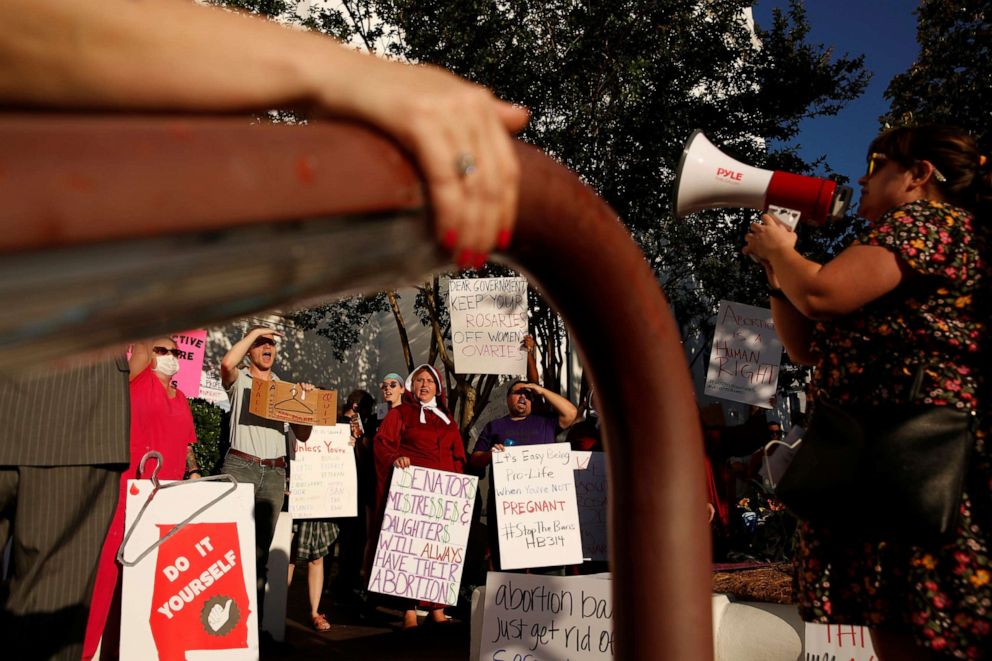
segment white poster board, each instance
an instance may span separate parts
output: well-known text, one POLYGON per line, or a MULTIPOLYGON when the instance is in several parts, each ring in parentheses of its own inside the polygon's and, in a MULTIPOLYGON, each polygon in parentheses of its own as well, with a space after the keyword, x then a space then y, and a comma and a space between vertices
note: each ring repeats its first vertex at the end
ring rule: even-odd
POLYGON ((612 658, 613 644, 611 582, 608 578, 513 574, 491 571, 487 576, 483 630, 479 659, 517 659, 531 661, 599 661, 612 658))
POLYGON ((581 538, 570 447, 564 443, 507 447, 503 452, 492 452, 492 483, 495 490, 496 520, 502 569, 532 568, 581 563, 583 559, 581 538))
POLYGON ((125 546, 125 561, 134 561, 194 512, 212 501, 217 501, 133 565, 123 568, 121 655, 123 659, 156 659, 178 661, 210 651, 219 658, 258 659, 258 610, 255 574, 254 487, 250 484, 234 484, 224 481, 197 481, 160 489, 136 522, 139 513, 153 491, 151 480, 129 480, 125 514, 125 535, 134 528, 125 546))
POLYGON ((584 560, 608 560, 607 507, 608 486, 606 472, 605 452, 571 451, 573 465, 576 497, 582 544, 584 560))
POLYGON ((314 426, 307 442, 296 442, 295 460, 291 461, 289 511, 294 519, 357 517, 357 473, 354 448, 350 443, 350 427, 347 423, 332 426, 314 426))
POLYGON ((707 395, 772 409, 772 401, 775 395, 782 352, 782 345, 776 333, 770 310, 724 300, 720 304, 711 351, 704 392, 707 395))
POLYGON ((871 641, 869 628, 863 626, 851 625, 805 623, 805 658, 811 661, 817 660, 828 661, 839 660, 848 661, 878 661, 871 641))
POLYGON ((460 374, 502 374, 520 376, 526 375, 526 352, 521 345, 528 332, 527 281, 522 278, 476 278, 472 279, 453 279, 449 281, 449 304, 455 371, 460 374))
POLYGON ((369 579, 368 591, 450 605, 457 604, 478 481, 478 477, 412 466, 405 469, 394 469, 383 520, 376 546, 376 553, 369 579))
POLYGON ((230 401, 219 376, 211 371, 204 369, 200 374, 199 398, 217 406, 225 411, 230 411, 230 401))

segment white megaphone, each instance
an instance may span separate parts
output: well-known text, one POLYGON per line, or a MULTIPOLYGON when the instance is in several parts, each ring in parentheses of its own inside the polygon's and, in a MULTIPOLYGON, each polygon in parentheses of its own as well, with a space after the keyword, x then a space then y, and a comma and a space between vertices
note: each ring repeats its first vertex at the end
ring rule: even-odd
POLYGON ((700 130, 695 130, 686 143, 677 171, 675 186, 676 217, 711 208, 741 207, 765 211, 793 230, 799 221, 816 226, 842 218, 850 203, 852 189, 831 180, 757 168, 742 163, 726 155, 713 145, 700 130))

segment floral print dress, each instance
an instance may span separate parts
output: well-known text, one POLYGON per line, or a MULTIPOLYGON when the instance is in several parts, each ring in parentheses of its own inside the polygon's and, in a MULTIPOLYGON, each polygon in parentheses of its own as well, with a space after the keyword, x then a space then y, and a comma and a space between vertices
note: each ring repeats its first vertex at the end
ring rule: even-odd
POLYGON ((984 290, 988 288, 985 232, 970 213, 950 205, 923 200, 895 207, 858 238, 861 244, 885 247, 897 254, 912 272, 897 289, 845 317, 815 326, 813 347, 820 359, 816 373, 818 394, 840 403, 902 403, 911 400, 978 411, 983 422, 978 433, 956 532, 949 543, 927 547, 855 539, 849 534, 804 522, 800 523, 796 557, 796 597, 805 621, 864 625, 908 633, 920 644, 949 658, 972 659, 992 658, 992 565, 988 551, 992 535, 992 463, 985 439, 990 419, 979 397, 983 384, 989 304, 984 290))

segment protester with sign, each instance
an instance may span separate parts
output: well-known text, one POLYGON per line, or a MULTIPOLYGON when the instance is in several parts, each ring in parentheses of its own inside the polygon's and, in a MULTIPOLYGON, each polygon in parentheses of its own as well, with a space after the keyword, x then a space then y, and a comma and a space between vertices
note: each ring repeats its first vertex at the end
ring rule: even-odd
MULTIPOLYGON (((855 242, 823 266, 804 258, 795 250, 796 236, 765 215, 765 223, 751 226, 744 251, 765 263, 776 324, 792 361, 818 364, 816 401, 803 442, 785 475, 792 471, 825 419, 817 413, 832 410, 877 412, 885 404, 888 419, 907 411, 965 418, 987 406, 988 294, 988 222, 992 217, 992 168, 972 137, 959 129, 935 126, 898 127, 880 134, 869 147, 868 171, 859 181, 862 187, 860 213, 872 223, 855 242)), ((844 524, 802 522, 799 530, 797 594, 806 621, 871 625, 876 649, 882 658, 923 658, 927 653, 959 658, 982 658, 988 654, 992 632, 992 516, 992 458, 987 440, 988 420, 983 418, 962 463, 963 490, 948 491, 951 513, 958 516, 943 538, 927 541, 865 538, 872 533, 852 534, 858 507, 842 508, 844 524)), ((913 482, 888 517, 878 516, 876 526, 886 525, 885 518, 899 519, 917 494, 913 482)), ((878 468, 897 478, 908 463, 890 461, 878 468)), ((923 475, 945 470, 947 462, 925 464, 923 475)), ((833 448, 854 439, 854 434, 834 435, 833 448)), ((927 454, 932 457, 940 442, 931 430, 927 454)), ((897 442, 893 446, 905 453, 910 444, 897 442)), ((866 465, 845 466, 849 475, 866 465)), ((923 520, 909 524, 918 531, 923 520)))
MULTIPOLYGON (((425 364, 418 367, 407 379, 401 405, 390 410, 380 426, 374 442, 377 483, 377 519, 381 521, 394 468, 417 466, 458 473, 463 472, 466 459, 462 438, 452 413, 448 410, 441 380, 433 367, 425 364)), ((414 604, 409 603, 404 615, 403 628, 410 628, 418 625, 414 604)), ((442 604, 431 604, 430 619, 436 623, 447 622, 442 604)))
MULTIPOLYGON (((477 441, 469 462, 470 467, 484 471, 491 463, 493 451, 503 451, 505 445, 537 445, 555 442, 557 435, 572 425, 577 415, 577 408, 564 397, 532 382, 515 381, 508 388, 506 402, 510 414, 487 423, 477 441), (535 400, 541 396, 557 415, 535 414, 533 408, 535 400)), ((488 520, 487 530, 490 548, 490 563, 494 569, 499 569, 499 548, 495 515, 495 493, 490 483, 487 506, 488 520)))
POLYGON ((124 510, 127 480, 139 478, 138 467, 144 454, 153 450, 162 454, 162 464, 157 467, 159 480, 175 480, 201 476, 192 446, 197 440, 191 412, 185 394, 173 386, 173 379, 179 370, 177 343, 170 338, 163 337, 149 342, 135 342, 129 359, 131 415, 130 432, 131 463, 120 479, 119 498, 112 522, 103 545, 94 586, 82 655, 83 659, 92 659, 103 636, 102 650, 107 657, 117 656, 120 643, 120 566, 115 558, 124 534, 124 510))
MULTIPOLYGON (((221 363, 222 381, 231 400, 230 447, 223 462, 222 472, 232 476, 239 482, 254 484, 255 491, 256 571, 260 605, 265 584, 268 554, 279 513, 282 509, 286 486, 287 449, 289 440, 285 423, 256 416, 250 410, 252 378, 264 381, 279 380, 272 370, 277 354, 276 338, 282 335, 267 327, 255 326, 227 352, 221 363), (239 368, 247 357, 248 368, 239 368)), ((312 427, 305 425, 291 424, 292 430, 297 440, 304 442, 309 438, 312 427)), ((313 390, 312 384, 299 384, 304 392, 313 390)))

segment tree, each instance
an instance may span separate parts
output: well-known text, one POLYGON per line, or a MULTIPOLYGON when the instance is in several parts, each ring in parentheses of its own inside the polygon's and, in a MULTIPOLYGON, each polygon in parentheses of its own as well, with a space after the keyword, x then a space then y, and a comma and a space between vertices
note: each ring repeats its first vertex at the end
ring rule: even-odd
MULTIPOLYGON (((708 338, 719 299, 727 298, 750 303, 765 303, 761 269, 738 254, 751 213, 712 212, 677 221, 671 217, 673 176, 685 139, 698 127, 735 157, 757 165, 806 173, 827 168, 824 160, 803 163, 793 146, 769 151, 768 144, 787 145, 795 138, 802 118, 833 114, 862 91, 868 78, 861 57, 835 57, 827 47, 807 43, 809 28, 801 3, 794 1, 786 12, 776 11, 770 28, 751 30, 748 0, 616 0, 607 4, 566 0, 435 0, 345 0, 313 11, 304 22, 362 46, 382 50, 407 61, 437 64, 492 88, 499 96, 528 106, 533 121, 522 136, 574 170, 618 211, 666 290, 685 337, 708 338)), ((547 305, 534 299, 532 326, 545 336, 538 341, 547 376, 557 376, 563 364, 555 350, 565 328, 547 305)), ((435 325, 437 354, 443 358, 446 340, 443 312, 427 304, 422 321, 435 325)), ((287 2, 242 2, 238 5, 260 13, 272 9, 285 21, 296 9, 287 2)), ((830 249, 841 232, 835 228, 805 236, 804 242, 822 250, 830 249)), ((484 393, 487 382, 457 384, 484 393)), ((436 282, 420 288, 423 295, 436 289, 436 282)), ((465 402, 474 395, 465 389, 465 402)))
POLYGON ((891 105, 890 111, 881 120, 886 123, 896 125, 911 123, 940 123, 960 126, 973 132, 986 154, 992 146, 992 71, 992 12, 986 0, 923 0, 916 11, 918 20, 917 35, 920 51, 916 60, 907 71, 894 77, 884 95, 891 105))

